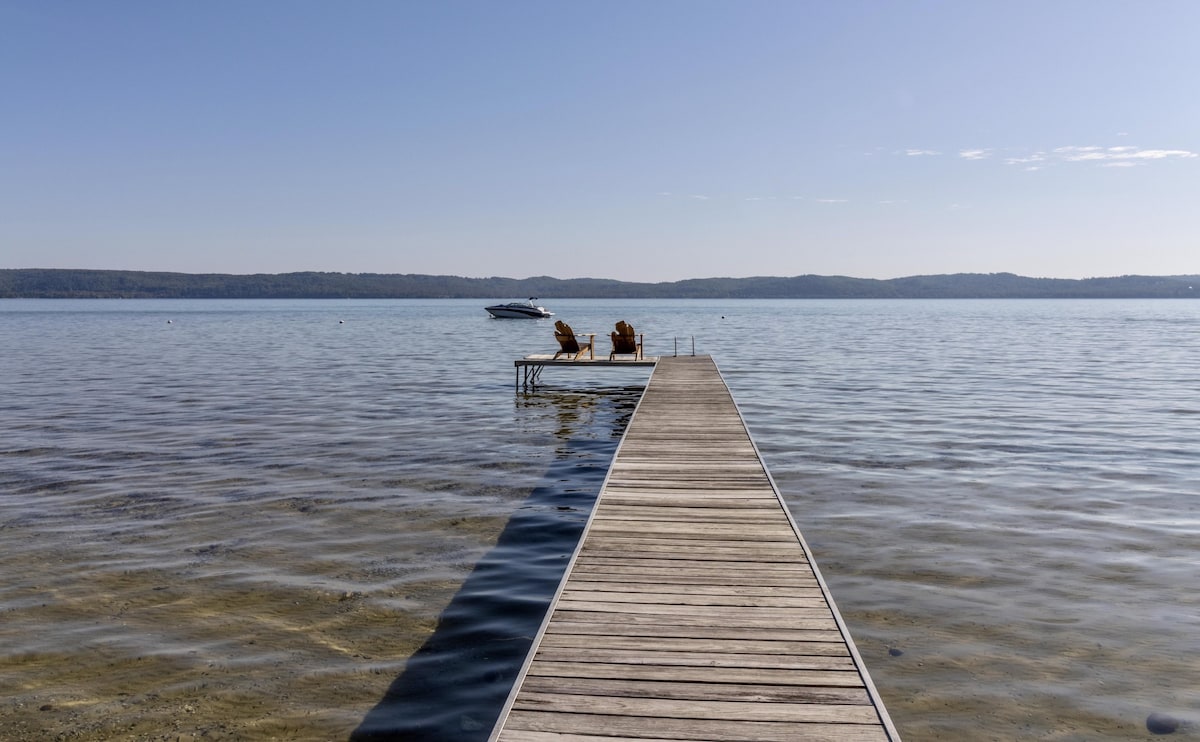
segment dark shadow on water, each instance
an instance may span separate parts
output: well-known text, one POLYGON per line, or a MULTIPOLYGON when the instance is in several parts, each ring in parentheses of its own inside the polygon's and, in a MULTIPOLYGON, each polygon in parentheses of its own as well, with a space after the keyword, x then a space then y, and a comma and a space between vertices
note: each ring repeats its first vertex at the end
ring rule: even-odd
POLYGON ((640 388, 605 389, 587 395, 546 392, 518 400, 518 407, 552 405, 560 428, 555 462, 506 525, 495 547, 480 561, 441 616, 433 635, 408 661, 403 672, 349 738, 353 741, 472 742, 487 740, 519 672, 588 518, 616 447, 640 395, 640 388), (590 423, 579 423, 578 406, 591 406, 590 423))

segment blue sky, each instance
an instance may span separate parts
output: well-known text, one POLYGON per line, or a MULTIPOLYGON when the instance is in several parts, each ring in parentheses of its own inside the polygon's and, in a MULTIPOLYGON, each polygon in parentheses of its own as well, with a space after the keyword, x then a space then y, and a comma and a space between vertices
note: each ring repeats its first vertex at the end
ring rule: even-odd
POLYGON ((88 2, 0 0, 0 266, 236 273, 328 271, 668 281, 695 277, 815 274, 883 278, 936 273, 1008 271, 1031 276, 1070 277, 1200 273, 1200 1, 947 1, 946 2, 626 0, 312 2, 307 0, 88 2))

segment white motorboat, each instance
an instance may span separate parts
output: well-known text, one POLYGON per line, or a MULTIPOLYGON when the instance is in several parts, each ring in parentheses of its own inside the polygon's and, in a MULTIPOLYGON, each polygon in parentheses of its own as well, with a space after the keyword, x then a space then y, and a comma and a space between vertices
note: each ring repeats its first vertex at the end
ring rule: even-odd
POLYGON ((545 318, 553 316, 553 313, 536 304, 537 298, 532 296, 527 302, 515 302, 484 307, 495 318, 545 318))

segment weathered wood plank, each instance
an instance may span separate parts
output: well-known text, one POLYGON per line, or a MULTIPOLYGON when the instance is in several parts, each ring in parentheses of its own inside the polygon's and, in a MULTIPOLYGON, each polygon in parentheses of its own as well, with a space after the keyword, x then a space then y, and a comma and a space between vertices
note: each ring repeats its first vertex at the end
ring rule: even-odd
POLYGON ((623 554, 631 557, 636 554, 643 554, 648 558, 672 559, 678 561, 703 562, 717 561, 750 564, 767 560, 786 558, 789 552, 785 542, 766 543, 758 544, 749 539, 729 539, 718 541, 707 539, 691 539, 674 535, 654 534, 657 538, 649 539, 623 538, 619 536, 600 538, 587 545, 587 558, 616 557, 623 554))
POLYGON ((540 646, 534 661, 581 663, 589 662, 622 665, 648 665, 658 667, 753 668, 785 670, 809 670, 854 671, 854 666, 851 658, 843 652, 838 656, 827 654, 759 654, 722 652, 720 641, 714 641, 697 651, 676 652, 653 650, 644 646, 636 649, 613 648, 540 646))
POLYGON ((642 508, 657 507, 667 512, 675 510, 690 514, 700 514, 714 508, 733 514, 741 515, 760 512, 779 513, 779 505, 777 501, 758 495, 731 496, 725 495, 714 495, 703 498, 689 497, 673 497, 660 491, 637 493, 620 493, 610 492, 605 501, 606 507, 621 508, 642 508))
MULTIPOLYGON (((655 642, 656 651, 677 652, 709 651, 715 646, 723 653, 786 655, 824 655, 839 656, 844 655, 839 637, 831 637, 821 641, 793 641, 753 639, 703 638, 689 637, 664 637, 655 642)), ((640 636, 603 635, 597 636, 556 632, 543 637, 540 647, 635 650, 642 651, 646 648, 645 638, 640 636)))
POLYGON ((606 511, 597 521, 652 521, 678 523, 698 523, 711 522, 714 517, 720 517, 724 523, 762 524, 777 523, 780 515, 777 508, 720 506, 720 512, 715 512, 713 507, 680 506, 674 507, 660 507, 606 504, 606 511))
POLYGON ((794 532, 778 522, 747 521, 739 518, 715 521, 711 518, 701 521, 677 521, 606 513, 594 519, 591 525, 597 537, 613 533, 617 535, 632 533, 643 535, 662 533, 667 534, 677 534, 687 538, 696 538, 710 535, 720 537, 743 539, 760 533, 760 541, 781 541, 794 546, 794 532))
POLYGON ((683 682, 597 678, 551 677, 532 676, 526 679, 525 689, 536 692, 621 697, 642 697, 689 700, 702 700, 768 703, 814 703, 870 705, 869 695, 861 688, 831 687, 715 682, 683 682))
MULTIPOLYGON (((590 550, 586 556, 587 563, 582 565, 580 574, 609 572, 623 575, 630 581, 645 581, 635 578, 639 574, 656 577, 665 583, 678 582, 682 583, 693 582, 681 578, 692 577, 709 577, 720 582, 735 584, 755 578, 770 579, 775 584, 801 584, 813 573, 804 571, 805 563, 782 565, 750 558, 711 554, 699 554, 690 556, 658 554, 653 558, 638 558, 635 545, 622 551, 606 550, 590 550)), ((758 582, 744 582, 748 585, 762 584, 758 582)))
POLYGON ((671 666, 554 662, 533 663, 528 675, 535 676, 690 682, 762 683, 793 686, 863 688, 862 682, 857 673, 834 670, 724 667, 719 669, 688 666, 671 666))
POLYGON ((565 601, 646 604, 690 605, 699 606, 766 607, 795 608, 825 608, 826 604, 823 596, 818 591, 816 595, 795 597, 707 594, 692 594, 680 592, 661 592, 657 593, 604 590, 595 590, 575 587, 562 593, 561 600, 565 601))
POLYGON ((758 586, 771 586, 782 587, 819 585, 810 575, 796 568, 786 571, 755 570, 754 562, 731 567, 729 562, 702 563, 679 561, 680 566, 673 568, 650 565, 641 568, 636 562, 628 565, 628 560, 593 557, 591 561, 598 562, 603 559, 606 563, 579 565, 572 575, 582 579, 615 579, 633 583, 654 582, 673 585, 758 586))
POLYGON ((785 549, 770 549, 765 547, 729 546, 718 546, 711 543, 683 540, 675 544, 662 544, 618 542, 606 542, 590 544, 586 553, 588 556, 597 555, 619 556, 640 553, 668 556, 675 558, 712 559, 780 559, 787 558, 789 552, 785 549))
POLYGON ((730 701, 628 697, 600 695, 594 696, 547 692, 528 692, 522 696, 517 708, 532 710, 554 709, 564 713, 695 719, 777 721, 796 723, 809 722, 871 724, 878 719, 873 707, 858 704, 752 703, 730 701))
MULTIPOLYGON (((818 742, 875 742, 889 738, 879 724, 854 724, 834 723, 797 725, 791 722, 766 722, 750 720, 729 721, 719 720, 609 716, 594 714, 568 714, 540 711, 520 710, 513 712, 511 724, 514 731, 548 732, 557 734, 588 735, 598 730, 639 740, 704 740, 712 742, 818 742)), ((506 740, 533 740, 517 736, 501 736, 506 740)))
POLYGON ((585 576, 576 575, 567 590, 583 590, 601 592, 611 592, 665 594, 679 594, 693 596, 745 596, 765 598, 815 598, 824 601, 823 593, 815 583, 807 587, 760 585, 746 586, 737 584, 729 585, 717 585, 711 584, 687 585, 656 581, 641 583, 625 580, 610 580, 589 579, 585 576))
POLYGON ((719 639, 731 642, 743 640, 813 642, 827 642, 842 643, 842 637, 835 627, 826 628, 780 627, 776 626, 760 627, 705 625, 682 625, 644 622, 635 624, 625 622, 615 623, 594 617, 590 620, 579 618, 579 613, 573 618, 568 618, 562 613, 555 622, 548 627, 544 637, 559 635, 589 635, 593 637, 635 637, 640 640, 670 638, 719 639))
MULTIPOLYGON (((773 580, 775 584, 796 584, 813 579, 813 572, 807 568, 806 562, 783 564, 750 560, 719 560, 646 558, 591 555, 585 561, 574 566, 581 572, 603 572, 624 573, 630 575, 642 574, 660 576, 663 582, 672 582, 674 578, 683 578, 691 576, 703 576, 717 579, 726 576, 739 582, 757 577, 773 580)), ((742 584, 758 584, 750 581, 742 584)))
POLYGON ((635 627, 646 624, 681 627, 715 627, 771 629, 781 631, 788 629, 817 629, 838 631, 838 626, 832 615, 813 617, 790 616, 785 623, 776 616, 764 616, 755 611, 731 611, 720 614, 701 614, 685 615, 677 613, 658 614, 650 613, 645 614, 575 610, 565 607, 555 613, 555 619, 591 622, 607 622, 618 626, 635 627))
POLYGON ((745 606, 722 606, 702 605, 698 606, 669 603, 637 603, 633 604, 569 599, 559 600, 562 610, 570 610, 590 612, 684 617, 697 616, 705 616, 719 619, 723 617, 733 618, 751 613, 759 619, 773 620, 779 623, 785 623, 793 619, 806 618, 822 618, 830 613, 826 605, 816 608, 792 608, 756 607, 753 611, 747 610, 745 606))

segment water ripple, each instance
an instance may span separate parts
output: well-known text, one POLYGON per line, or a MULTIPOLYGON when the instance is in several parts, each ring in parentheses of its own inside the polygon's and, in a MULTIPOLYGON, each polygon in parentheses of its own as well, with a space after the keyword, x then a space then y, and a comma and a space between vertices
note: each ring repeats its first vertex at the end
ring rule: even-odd
MULTIPOLYGON (((528 396, 514 389, 512 358, 553 347, 549 324, 487 319, 479 302, 8 302, 0 304, 0 370, 0 407, 7 433, 0 447, 0 676, 19 678, 0 714, 5 739, 329 738, 484 738, 606 469, 645 372, 628 370, 587 377, 547 370, 546 388, 528 396), (447 680, 437 691, 418 691, 434 676, 447 680)), ((1200 406, 1200 306, 1189 302, 625 302, 576 300, 551 307, 580 331, 603 333, 619 318, 644 331, 652 354, 681 348, 714 354, 847 619, 893 717, 907 739, 1125 739, 1142 737, 1151 712, 1200 719, 1200 672, 1190 658, 1200 651, 1200 571, 1194 541, 1200 522, 1200 406)))

